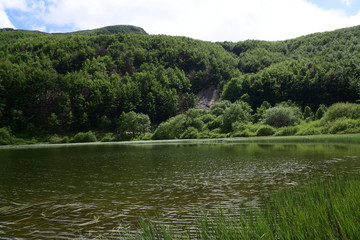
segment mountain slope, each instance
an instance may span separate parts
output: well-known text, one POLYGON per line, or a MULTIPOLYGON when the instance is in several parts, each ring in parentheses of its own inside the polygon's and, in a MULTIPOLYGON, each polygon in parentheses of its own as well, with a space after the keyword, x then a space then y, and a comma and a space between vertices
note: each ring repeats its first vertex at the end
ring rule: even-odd
MULTIPOLYGON (((72 32, 64 33, 49 33, 49 34, 56 35, 74 35, 72 34, 81 35, 93 36, 98 35, 108 35, 122 33, 120 34, 131 33, 143 35, 147 35, 147 34, 144 29, 135 26, 129 25, 115 25, 113 26, 109 26, 101 28, 89 30, 85 30, 72 32)), ((44 32, 38 31, 33 31, 18 29, 6 28, 2 28, 4 29, 0 29, 0 32, 25 32, 29 33, 48 34, 44 32)))
POLYGON ((259 41, 247 41, 235 43, 211 43, 183 37, 160 36, 135 34, 122 34, 128 28, 114 26, 99 29, 59 35, 22 31, 2 30, 0 36, 0 126, 9 126, 16 132, 44 129, 51 132, 66 131, 70 132, 97 129, 104 131, 116 128, 119 116, 123 112, 135 111, 147 114, 153 123, 159 123, 198 104, 196 95, 205 89, 214 88, 221 93, 221 98, 233 101, 241 100, 246 101, 256 110, 265 100, 273 104, 283 101, 291 100, 303 107, 308 106, 314 109, 321 104, 329 105, 341 101, 354 102, 359 99, 360 89, 360 28, 356 27, 332 32, 314 34, 286 41, 273 42, 259 41))

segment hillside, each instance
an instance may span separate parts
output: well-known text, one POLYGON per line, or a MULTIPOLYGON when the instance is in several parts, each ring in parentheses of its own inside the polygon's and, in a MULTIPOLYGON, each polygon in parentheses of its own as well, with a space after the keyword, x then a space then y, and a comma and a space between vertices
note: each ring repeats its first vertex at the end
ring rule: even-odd
POLYGON ((93 36, 100 35, 108 35, 122 33, 122 34, 129 33, 139 34, 143 35, 147 35, 147 33, 142 28, 130 25, 115 25, 113 26, 109 26, 101 28, 89 30, 85 30, 72 32, 64 33, 47 33, 39 31, 34 31, 18 29, 6 28, 0 29, 0 32, 19 32, 36 33, 41 34, 60 35, 74 35, 72 34, 81 35, 93 36))
POLYGON ((290 99, 302 107, 309 106, 314 112, 320 104, 330 105, 337 102, 354 102, 360 98, 360 26, 331 32, 314 34, 286 41, 272 42, 251 40, 235 43, 212 43, 181 37, 147 35, 142 29, 129 26, 113 26, 104 28, 67 34, 47 34, 36 32, 5 30, 0 30, 0 127, 9 126, 15 132, 37 133, 39 129, 52 133, 94 130, 107 131, 118 128, 120 113, 133 111, 148 115, 153 124, 158 124, 190 108, 197 106, 197 94, 205 89, 214 88, 220 92, 221 98, 233 102, 240 100, 247 102, 255 111, 265 100, 272 105, 290 99), (141 34, 127 34, 133 32, 141 34))

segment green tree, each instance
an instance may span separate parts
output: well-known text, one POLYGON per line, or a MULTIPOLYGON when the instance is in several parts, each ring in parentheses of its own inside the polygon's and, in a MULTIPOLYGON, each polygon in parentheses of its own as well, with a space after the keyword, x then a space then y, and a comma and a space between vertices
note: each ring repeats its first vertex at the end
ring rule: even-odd
POLYGON ((274 127, 283 127, 295 125, 296 123, 300 121, 301 117, 301 113, 300 108, 299 108, 295 106, 287 106, 283 104, 284 105, 279 105, 272 108, 267 109, 265 112, 263 122, 264 120, 264 123, 274 127))
POLYGON ((305 120, 314 120, 315 116, 310 107, 308 106, 307 106, 304 108, 303 117, 305 120))
POLYGON ((245 102, 239 101, 236 102, 232 104, 224 111, 223 120, 223 131, 227 133, 228 132, 232 131, 232 124, 236 122, 246 122, 251 120, 252 119, 252 115, 251 114, 252 110, 249 104, 245 102))
POLYGON ((317 119, 321 119, 323 117, 327 110, 327 107, 325 105, 321 104, 317 110, 315 114, 315 118, 317 119))
POLYGON ((141 136, 150 131, 151 125, 150 119, 147 115, 140 113, 136 113, 132 111, 127 113, 123 112, 120 116, 118 120, 118 132, 123 139, 133 139, 133 138, 141 136))

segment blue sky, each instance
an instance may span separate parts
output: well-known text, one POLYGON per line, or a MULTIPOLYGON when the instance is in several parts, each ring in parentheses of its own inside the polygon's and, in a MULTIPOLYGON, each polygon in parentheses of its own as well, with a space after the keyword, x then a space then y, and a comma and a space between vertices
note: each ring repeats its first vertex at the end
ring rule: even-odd
POLYGON ((210 41, 238 41, 247 39, 282 40, 316 32, 328 31, 345 27, 360 25, 360 0, 91 0, 90 0, 0 0, 0 27, 10 27, 20 29, 37 30, 49 32, 64 32, 102 27, 109 25, 125 24, 143 27, 150 34, 180 35, 210 41))
POLYGON ((320 7, 326 10, 337 9, 344 11, 348 17, 349 16, 355 15, 359 12, 360 8, 360 1, 358 0, 309 0, 309 2, 312 2, 316 4, 320 7))

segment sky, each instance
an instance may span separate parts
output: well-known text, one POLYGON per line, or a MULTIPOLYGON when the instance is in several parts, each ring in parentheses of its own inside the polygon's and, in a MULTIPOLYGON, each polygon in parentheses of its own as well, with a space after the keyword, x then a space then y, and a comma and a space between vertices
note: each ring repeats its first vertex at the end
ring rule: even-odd
POLYGON ((360 0, 0 0, 0 28, 8 27, 17 29, 38 30, 46 32, 66 32, 91 29, 112 25, 133 25, 141 27, 149 34, 162 34, 176 36, 184 36, 207 41, 231 41, 236 42, 251 39, 276 41, 289 39, 312 33, 328 31, 353 26, 360 25, 360 0))

